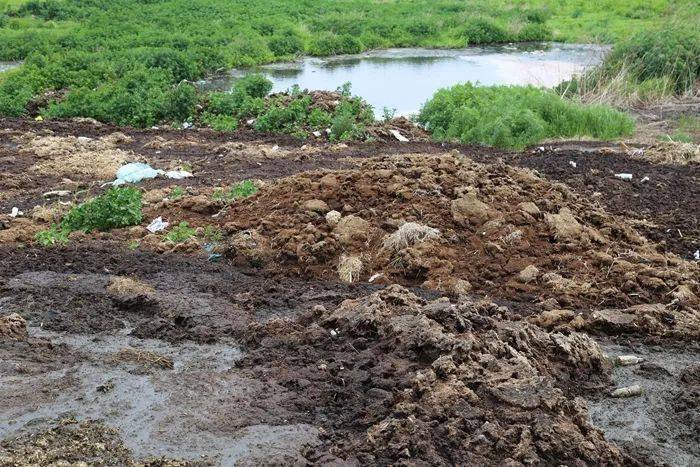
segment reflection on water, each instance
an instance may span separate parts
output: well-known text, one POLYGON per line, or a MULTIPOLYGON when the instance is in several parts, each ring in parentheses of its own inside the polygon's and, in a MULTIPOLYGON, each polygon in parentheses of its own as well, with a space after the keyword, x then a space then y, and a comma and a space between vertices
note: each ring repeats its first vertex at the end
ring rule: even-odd
POLYGON ((600 46, 575 44, 520 44, 516 45, 444 50, 426 49, 393 49, 369 52, 361 55, 324 58, 308 58, 292 63, 280 63, 247 70, 238 70, 200 82, 201 87, 208 89, 228 90, 237 78, 251 72, 262 72, 274 82, 273 92, 283 91, 297 84, 303 89, 334 90, 346 82, 352 82, 352 92, 363 97, 374 107, 378 115, 384 107, 396 109, 398 114, 403 115, 417 111, 420 107, 437 89, 468 81, 477 82, 484 85, 533 85, 551 87, 600 62, 608 49, 600 46))
POLYGON ((0 73, 1 73, 10 69, 18 67, 21 63, 22 62, 0 62, 0 73))

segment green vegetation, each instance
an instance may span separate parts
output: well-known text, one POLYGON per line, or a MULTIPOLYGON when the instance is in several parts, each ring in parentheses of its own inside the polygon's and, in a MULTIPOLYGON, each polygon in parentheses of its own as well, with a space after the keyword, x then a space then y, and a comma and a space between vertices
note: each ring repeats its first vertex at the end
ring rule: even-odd
POLYGON ((560 85, 558 91, 567 96, 579 96, 588 101, 599 100, 623 105, 627 103, 657 101, 671 96, 695 92, 700 75, 700 31, 696 26, 685 26, 681 24, 674 24, 639 32, 617 43, 602 65, 597 67, 581 77, 560 85))
POLYGON ((219 242, 222 240, 223 236, 222 230, 213 225, 208 225, 204 227, 203 236, 206 242, 213 243, 219 242))
POLYGON ((142 206, 141 193, 138 189, 131 187, 112 187, 101 195, 84 202, 72 208, 62 219, 59 225, 53 224, 49 229, 39 232, 36 236, 37 241, 44 246, 67 243, 69 234, 74 231, 80 231, 89 232, 95 230, 107 230, 140 224, 142 217, 142 206))
POLYGON ((46 230, 38 232, 35 237, 38 242, 43 246, 52 246, 60 244, 65 246, 69 241, 69 237, 68 239, 69 232, 61 228, 55 224, 52 224, 50 228, 46 230))
POLYGON ((253 195, 259 191, 259 188, 250 180, 244 180, 231 187, 226 193, 222 189, 215 190, 212 196, 215 200, 219 200, 228 202, 249 197, 253 195))
POLYGON ((174 227, 164 236, 164 240, 169 242, 176 243, 182 243, 189 239, 194 237, 196 233, 195 229, 190 227, 187 221, 181 221, 178 225, 174 227))
MULTIPOLYGON (((0 76, 0 115, 25 116, 28 103, 46 91, 60 91, 57 98, 39 111, 47 117, 85 116, 122 125, 148 126, 161 121, 180 122, 192 120, 199 97, 191 82, 212 71, 288 59, 300 53, 323 55, 357 52, 371 48, 419 46, 456 47, 479 43, 554 39, 584 41, 597 39, 610 42, 655 25, 666 25, 675 14, 688 24, 697 24, 698 10, 697 0, 603 0, 597 1, 525 0, 513 1, 501 0, 416 0, 403 2, 375 0, 319 0, 315 2, 280 0, 89 0, 0 0, 0 60, 26 60, 23 66, 0 76)), ((201 119, 216 129, 234 130, 238 120, 229 113, 212 111, 201 119)), ((259 125, 283 126, 290 116, 278 111, 259 125)), ((348 134, 347 118, 335 117, 337 139, 348 134)))
POLYGON ((176 186, 171 190, 170 194, 170 198, 174 200, 181 198, 185 193, 184 189, 182 187, 176 186))
POLYGON ((564 100, 552 92, 532 87, 510 87, 506 86, 480 87, 467 83, 438 91, 421 109, 419 121, 427 127, 437 140, 458 140, 462 142, 494 146, 504 148, 522 148, 548 138, 588 136, 601 139, 608 139, 630 134, 633 129, 633 121, 622 113, 605 106, 585 106, 564 100))
POLYGON ((71 209, 61 221, 61 226, 64 230, 73 231, 80 230, 86 232, 97 230, 106 230, 134 225, 138 225, 142 220, 141 210, 142 206, 141 193, 138 189, 131 187, 112 187, 101 195, 85 202, 71 209))

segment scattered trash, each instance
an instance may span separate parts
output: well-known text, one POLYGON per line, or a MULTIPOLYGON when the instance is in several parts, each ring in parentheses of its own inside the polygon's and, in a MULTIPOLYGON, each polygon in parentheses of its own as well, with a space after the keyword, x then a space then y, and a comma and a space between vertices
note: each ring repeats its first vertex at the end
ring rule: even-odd
POLYGON ((154 169, 149 164, 141 163, 129 163, 119 168, 116 174, 116 180, 112 182, 112 185, 117 186, 126 183, 137 183, 143 180, 155 178, 160 175, 164 175, 165 177, 177 180, 194 176, 191 172, 182 170, 166 171, 154 169))
POLYGON ((37 116, 35 119, 35 121, 41 122, 42 120, 43 122, 43 117, 41 116, 37 116))
POLYGON ((189 122, 185 122, 182 124, 182 128, 185 129, 189 129, 193 127, 194 126, 193 123, 189 122))
POLYGON ((643 183, 648 181, 651 179, 647 176, 646 176, 642 178, 641 181, 643 183))
POLYGON ((249 119, 245 122, 249 125, 253 125, 256 121, 255 117, 250 119, 249 119))
POLYGON ((315 131, 311 134, 313 134, 313 136, 318 137, 316 138, 321 137, 322 133, 319 131, 315 131))
POLYGON ((622 355, 615 358, 615 363, 621 366, 626 366, 635 365, 640 363, 644 361, 643 358, 632 355, 622 355))
POLYGON ((695 260, 696 261, 700 261, 700 249, 699 249, 695 251, 693 255, 695 260))
POLYGON ((376 273, 370 277, 368 281, 368 282, 372 283, 375 280, 384 275, 381 273, 376 273))
POLYGON ((632 180, 633 176, 633 174, 627 173, 618 173, 614 175, 616 176, 615 177, 620 179, 623 180, 632 180))
POLYGON ((630 151, 630 155, 635 156, 643 156, 644 154, 644 149, 640 148, 636 148, 638 149, 633 149, 630 151))
POLYGON ((156 177, 162 172, 152 168, 150 165, 143 163, 129 163, 119 168, 116 174, 117 179, 113 183, 113 185, 121 185, 125 183, 137 183, 145 179, 151 179, 156 177))
POLYGON ((186 178, 193 177, 193 174, 190 172, 182 170, 179 170, 175 171, 168 171, 163 174, 168 178, 179 180, 180 179, 186 178))
POLYGON ((635 397, 641 395, 643 391, 641 385, 631 385, 633 386, 624 387, 616 389, 611 394, 612 397, 620 398, 635 397))
POLYGON ((24 214, 22 210, 21 212, 18 207, 13 207, 9 216, 15 218, 23 215, 24 214))
POLYGON ((170 222, 164 221, 163 220, 160 216, 156 218, 146 227, 149 232, 154 233, 161 231, 168 227, 169 223, 170 222))
POLYGON ((545 152, 545 147, 540 147, 536 148, 535 152, 541 153, 545 152))
POLYGON ((57 190, 53 191, 50 191, 43 194, 43 197, 49 198, 52 197, 61 197, 68 196, 72 193, 68 190, 57 190))
POLYGON ((388 132, 395 138, 399 141, 402 142, 409 142, 409 140, 405 137, 397 130, 392 129, 388 132))
POLYGON ((337 330, 333 329, 330 331, 330 335, 333 337, 336 337, 338 334, 337 330))
POLYGON ((574 161, 570 160, 568 164, 574 168, 578 167, 577 166, 577 163, 574 161))

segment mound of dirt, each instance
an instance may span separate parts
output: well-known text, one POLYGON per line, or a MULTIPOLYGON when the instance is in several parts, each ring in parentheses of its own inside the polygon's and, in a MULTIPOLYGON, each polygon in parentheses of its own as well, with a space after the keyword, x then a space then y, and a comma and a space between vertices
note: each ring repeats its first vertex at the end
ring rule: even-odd
POLYGON ((292 405, 299 411, 308 413, 324 426, 326 442, 307 457, 320 463, 342 460, 363 464, 488 465, 545 464, 553 462, 575 465, 609 463, 618 464, 629 460, 590 424, 583 401, 572 396, 572 388, 599 387, 608 381, 610 364, 593 340, 582 334, 549 333, 520 320, 512 310, 486 301, 477 302, 464 298, 453 304, 443 298, 426 302, 401 286, 393 285, 374 293, 346 301, 331 311, 319 306, 295 319, 276 319, 256 326, 249 340, 249 352, 239 365, 258 377, 281 383, 298 394, 292 405))
POLYGON ((571 192, 566 186, 543 179, 532 171, 499 163, 482 164, 456 153, 431 156, 422 154, 393 156, 364 161, 358 169, 308 172, 285 178, 266 186, 257 196, 231 206, 225 218, 225 229, 231 236, 227 255, 240 263, 263 264, 272 273, 336 279, 343 258, 356 257, 354 280, 376 280, 459 293, 473 288, 506 299, 544 302, 549 309, 627 308, 638 304, 672 303, 671 293, 682 288, 691 298, 684 303, 673 301, 673 308, 686 308, 694 327, 698 321, 697 297, 700 267, 670 254, 661 254, 626 222, 571 192), (415 236, 410 242, 395 242, 403 230, 417 227, 432 234, 415 236), (240 236, 256 240, 240 249, 240 236), (327 207, 328 213, 309 208, 310 204, 327 207))

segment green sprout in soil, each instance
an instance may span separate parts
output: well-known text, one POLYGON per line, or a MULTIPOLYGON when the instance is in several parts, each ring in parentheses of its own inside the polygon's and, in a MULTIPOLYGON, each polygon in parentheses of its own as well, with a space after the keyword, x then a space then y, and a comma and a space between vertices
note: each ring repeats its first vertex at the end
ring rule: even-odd
POLYGON ((57 224, 52 224, 49 229, 38 232, 35 237, 38 243, 45 247, 59 245, 66 245, 69 241, 68 237, 69 233, 67 230, 60 228, 57 224))
POLYGON ((189 227, 188 222, 182 220, 177 226, 172 229, 164 236, 164 240, 170 242, 178 244, 178 243, 182 243, 195 236, 196 232, 194 228, 189 227))
POLYGON ((221 230, 217 227, 212 225, 208 225, 204 227, 203 236, 205 240, 210 243, 215 243, 221 241, 223 237, 221 230))
POLYGON ((215 200, 228 202, 249 197, 253 195, 259 191, 259 188, 250 180, 244 180, 235 185, 225 192, 224 190, 220 189, 215 190, 212 194, 212 198, 215 200))
POLYGON ((170 194, 170 198, 174 200, 181 198, 184 194, 185 192, 182 187, 177 186, 171 190, 170 194))

